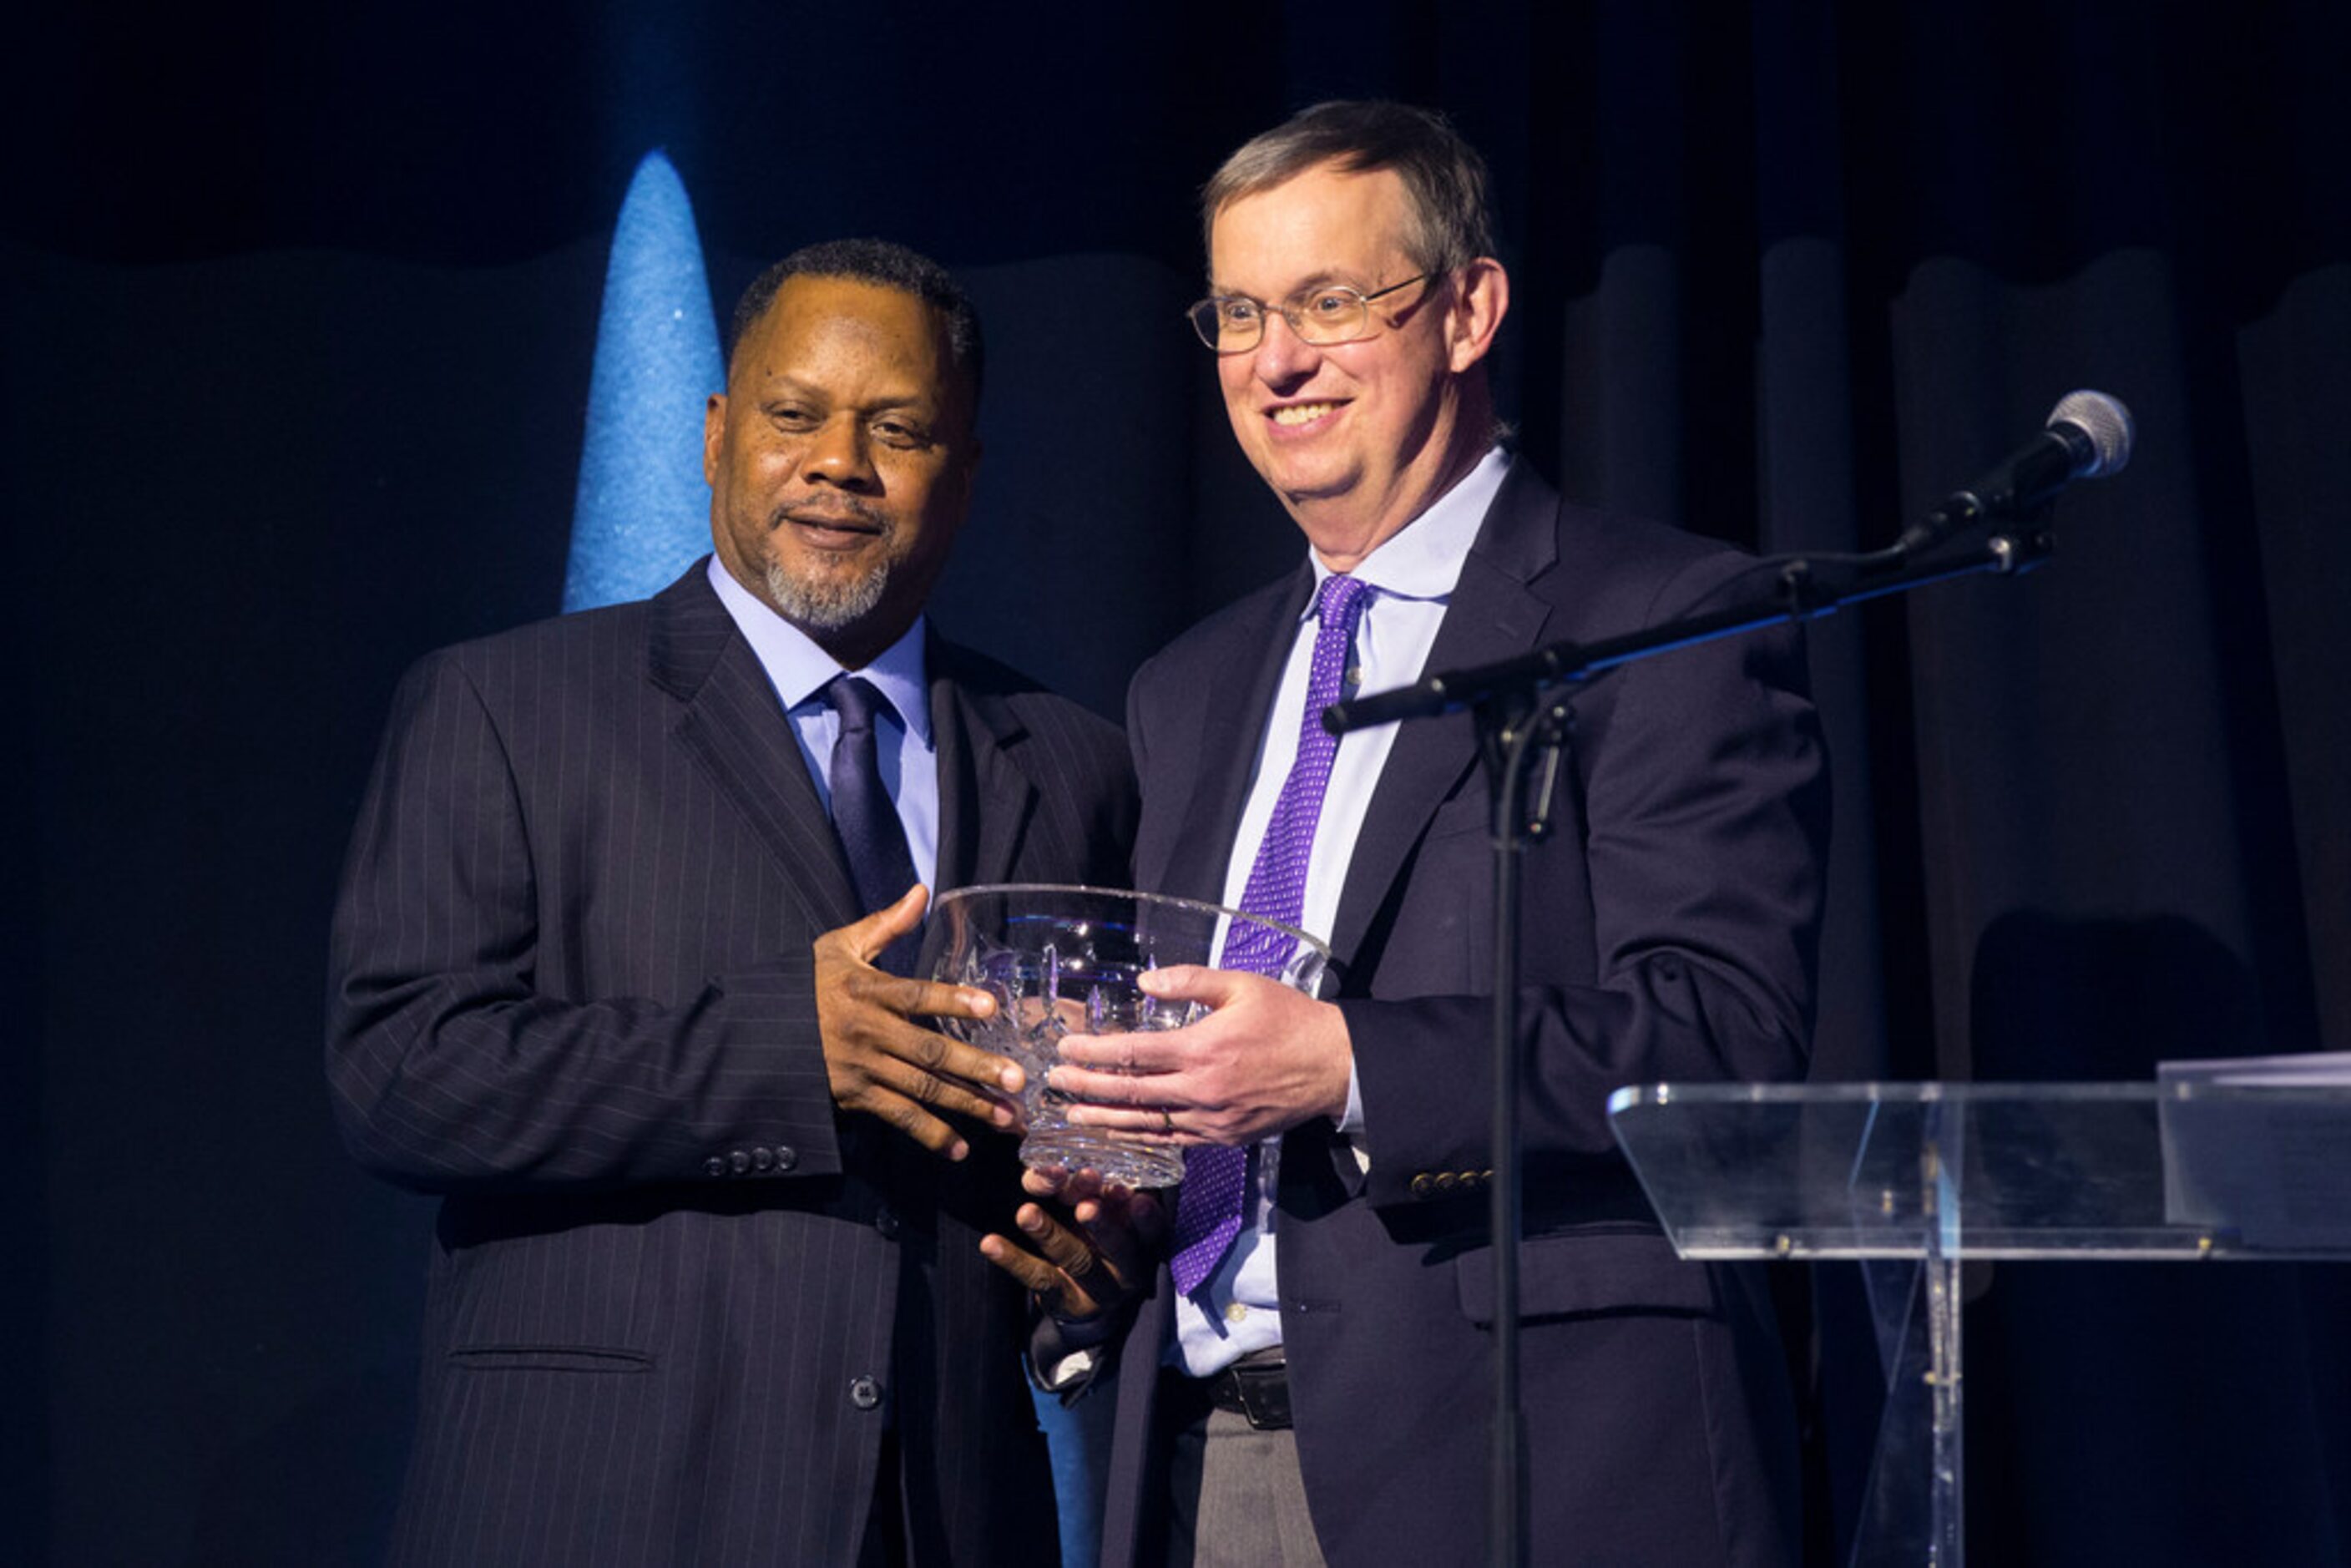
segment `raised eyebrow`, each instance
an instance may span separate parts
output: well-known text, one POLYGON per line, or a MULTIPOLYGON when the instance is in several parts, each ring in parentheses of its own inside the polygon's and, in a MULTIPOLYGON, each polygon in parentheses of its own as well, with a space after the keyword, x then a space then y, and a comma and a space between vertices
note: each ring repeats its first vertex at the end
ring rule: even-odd
MULTIPOLYGON (((1280 298, 1286 300, 1333 285, 1351 288, 1360 293, 1370 292, 1371 285, 1354 280, 1336 268, 1323 268, 1308 276, 1280 298)), ((1212 282, 1210 298, 1224 299, 1238 298, 1262 304, 1267 302, 1259 297, 1238 290, 1219 287, 1212 282)))
POLYGON ((935 423, 938 416, 938 406, 935 402, 919 393, 911 393, 897 396, 880 398, 861 406, 859 412, 868 416, 875 416, 892 413, 904 413, 924 423, 935 423))
POLYGON ((821 389, 805 382, 789 372, 778 371, 768 375, 756 390, 759 401, 764 403, 784 399, 829 402, 821 389))
MULTIPOLYGON (((896 412, 904 412, 925 422, 935 422, 938 416, 936 402, 917 391, 880 397, 855 406, 852 411, 864 417, 896 412)), ((778 401, 795 400, 820 403, 829 408, 835 406, 835 400, 820 387, 787 373, 778 375, 758 392, 758 400, 762 406, 778 401)))
POLYGON ((1292 290, 1290 297, 1293 298, 1333 285, 1352 288, 1359 292, 1365 292, 1364 284, 1352 280, 1346 276, 1334 269, 1323 269, 1310 276, 1292 290))

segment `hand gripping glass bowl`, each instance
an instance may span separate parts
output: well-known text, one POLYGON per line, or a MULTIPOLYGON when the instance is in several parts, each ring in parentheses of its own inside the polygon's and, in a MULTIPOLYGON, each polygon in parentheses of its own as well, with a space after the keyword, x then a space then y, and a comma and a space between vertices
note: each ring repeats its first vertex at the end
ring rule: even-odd
POLYGON ((955 890, 939 898, 931 918, 946 920, 949 937, 935 977, 992 993, 998 1010, 986 1020, 950 1020, 957 1037, 1019 1062, 1025 1072, 1023 1162, 1032 1168, 1094 1168, 1109 1179, 1139 1188, 1168 1186, 1183 1175, 1183 1150, 1100 1129, 1071 1126, 1065 1116, 1068 1097, 1045 1088, 1045 1072, 1059 1061, 1059 1042, 1065 1033, 1115 1033, 1179 1028, 1207 1015, 1204 1005, 1152 998, 1137 988, 1137 977, 1146 970, 1182 964, 1265 973, 1311 996, 1318 993, 1330 956, 1322 943, 1297 929, 1210 904, 1137 892, 1059 884, 990 884, 955 890))

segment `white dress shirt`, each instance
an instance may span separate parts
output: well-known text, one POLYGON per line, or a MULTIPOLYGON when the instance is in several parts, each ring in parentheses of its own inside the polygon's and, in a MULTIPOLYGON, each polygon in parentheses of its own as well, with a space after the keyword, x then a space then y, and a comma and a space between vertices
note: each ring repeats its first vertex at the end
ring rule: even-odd
MULTIPOLYGON (((1420 678, 1465 559, 1508 470, 1510 458, 1499 446, 1426 511, 1364 558, 1351 575, 1373 587, 1357 624, 1344 695, 1366 695, 1406 685, 1420 678)), ((1179 1298, 1176 1309, 1176 1340, 1169 1354, 1195 1376, 1207 1376, 1238 1358, 1281 1342, 1272 1223, 1279 1139, 1252 1149, 1244 1212, 1252 1218, 1196 1297, 1179 1298)), ((1397 731, 1394 725, 1344 735, 1337 747, 1311 852, 1299 925, 1327 941, 1356 839, 1397 731)), ((1311 596, 1270 707, 1228 872, 1222 902, 1238 908, 1275 803, 1295 759, 1317 624, 1311 596)), ((1369 1152, 1358 1088, 1351 1075, 1348 1109, 1340 1124, 1368 1169, 1369 1152)), ((1309 552, 1317 588, 1332 572, 1309 552)))

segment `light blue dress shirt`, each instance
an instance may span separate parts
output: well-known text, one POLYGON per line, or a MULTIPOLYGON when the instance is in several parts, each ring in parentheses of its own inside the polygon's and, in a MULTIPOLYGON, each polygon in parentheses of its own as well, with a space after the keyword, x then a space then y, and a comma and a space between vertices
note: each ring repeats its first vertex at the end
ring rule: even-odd
MULTIPOLYGON (((1421 677, 1463 564, 1508 470, 1510 456, 1498 447, 1425 512, 1364 558, 1352 575, 1374 587, 1358 623, 1346 695, 1365 695, 1408 685, 1421 677)), ((1179 1298, 1176 1309, 1176 1339, 1168 1356, 1196 1376, 1208 1375, 1243 1355, 1280 1343, 1272 1197, 1278 1175, 1279 1140, 1270 1140, 1252 1149, 1244 1213, 1252 1218, 1196 1297, 1179 1298)), ((1398 729, 1390 726, 1345 735, 1336 751, 1311 850, 1299 924, 1327 941, 1356 839, 1398 729)), ((1228 868, 1222 902, 1238 908, 1276 800, 1295 760, 1316 625, 1310 597, 1271 706, 1228 868)), ((1374 1129, 1364 1127, 1359 1089, 1351 1078, 1348 1110, 1339 1127, 1367 1170, 1374 1129)), ((1318 588, 1331 571, 1309 552, 1318 588)))
MULTIPOLYGON (((925 643, 927 618, 918 617, 914 625, 870 664, 858 672, 886 697, 898 716, 876 722, 877 764, 904 829, 918 877, 935 895, 939 802, 935 747, 928 705, 925 643)), ((844 668, 814 641, 740 584, 714 554, 706 567, 713 588, 761 664, 793 727, 820 800, 830 813, 830 761, 839 729, 838 716, 820 693, 844 668)))

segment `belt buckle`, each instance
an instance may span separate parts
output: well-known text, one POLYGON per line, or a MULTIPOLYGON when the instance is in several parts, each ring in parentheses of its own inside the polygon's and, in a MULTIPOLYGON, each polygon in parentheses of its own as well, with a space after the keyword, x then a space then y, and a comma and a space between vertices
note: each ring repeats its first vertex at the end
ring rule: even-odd
POLYGON ((1286 1364, 1278 1362, 1269 1365, 1252 1365, 1238 1363, 1227 1369, 1249 1425, 1256 1430, 1288 1430, 1292 1425, 1286 1364))

